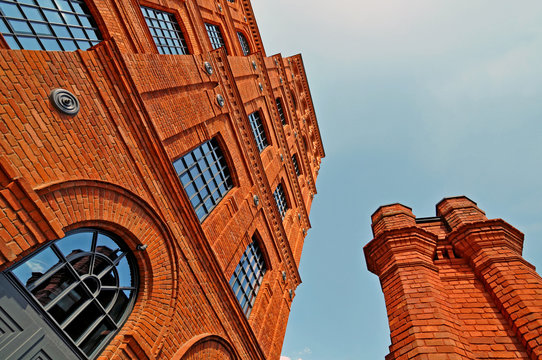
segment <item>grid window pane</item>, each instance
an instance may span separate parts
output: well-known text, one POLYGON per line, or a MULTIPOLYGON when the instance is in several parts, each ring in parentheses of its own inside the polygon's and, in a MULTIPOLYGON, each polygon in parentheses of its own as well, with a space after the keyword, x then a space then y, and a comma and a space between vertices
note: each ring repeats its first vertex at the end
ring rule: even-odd
POLYGON ((197 215, 201 222, 220 201, 233 186, 233 183, 225 160, 216 140, 211 139, 174 162, 173 165, 197 215))
POLYGON ((276 104, 281 121, 281 122, 283 126, 287 124, 283 109, 282 104, 280 98, 276 98, 276 104))
POLYGON ((250 113, 248 117, 257 145, 259 152, 263 151, 269 144, 266 137, 265 131, 259 112, 250 113))
POLYGON ((293 154, 292 156, 292 160, 297 177, 298 176, 302 175, 301 174, 296 154, 293 154))
POLYGON ((189 54, 189 51, 181 29, 173 14, 166 12, 142 6, 141 7, 142 12, 160 54, 189 54))
POLYGON ((217 49, 223 47, 227 51, 225 47, 225 43, 222 36, 219 26, 207 23, 205 23, 205 26, 213 49, 217 49))
POLYGON ((85 50, 102 40, 100 32, 83 0, 44 1, 0 0, 0 29, 11 49, 41 50, 56 51, 62 50, 69 51, 80 49, 85 50))
POLYGON ((247 247, 230 280, 230 285, 242 308, 246 316, 249 316, 257 294, 266 271, 266 267, 264 259, 260 249, 254 237, 253 240, 247 247))
POLYGON ((134 304, 137 287, 137 265, 130 251, 121 239, 95 229, 81 229, 47 245, 10 269, 9 273, 19 282, 21 290, 36 302, 41 312, 57 325, 66 341, 70 342, 89 358, 95 358, 100 351, 121 327, 124 320, 130 312, 134 304))
POLYGON ((288 205, 286 199, 285 193, 284 191, 281 182, 277 187, 274 192, 274 197, 280 214, 283 219, 285 214, 288 209, 288 205))
POLYGON ((250 47, 248 42, 244 35, 240 32, 237 32, 238 38, 244 55, 246 56, 250 54, 250 47))

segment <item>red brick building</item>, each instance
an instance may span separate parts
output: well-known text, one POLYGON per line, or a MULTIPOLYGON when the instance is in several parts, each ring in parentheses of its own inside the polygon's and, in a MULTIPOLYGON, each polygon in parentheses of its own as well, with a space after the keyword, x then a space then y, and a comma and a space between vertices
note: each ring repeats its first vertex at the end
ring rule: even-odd
POLYGON ((501 219, 489 220, 473 201, 465 197, 443 199, 436 207, 436 218, 416 218, 409 207, 397 204, 380 207, 372 216, 373 239, 364 249, 369 270, 379 276, 386 303, 391 335, 390 352, 387 359, 542 359, 542 279, 522 256, 523 234, 501 219))
POLYGON ((302 282, 297 269, 309 224, 309 211, 316 191, 315 184, 324 151, 301 56, 266 55, 249 0, 0 0, 0 273, 0 359, 279 359, 294 290, 302 282))

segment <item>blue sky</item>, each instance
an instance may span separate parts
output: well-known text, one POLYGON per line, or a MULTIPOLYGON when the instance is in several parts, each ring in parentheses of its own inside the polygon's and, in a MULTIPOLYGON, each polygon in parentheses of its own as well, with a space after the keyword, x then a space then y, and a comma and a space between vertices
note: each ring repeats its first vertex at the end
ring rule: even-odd
POLYGON ((300 272, 303 281, 296 292, 282 354, 292 360, 383 359, 388 352, 390 341, 384 300, 377 277, 367 271, 362 247, 371 240, 370 216, 380 205, 397 202, 412 207, 416 217, 434 216, 436 203, 446 196, 467 195, 491 218, 502 218, 525 233, 524 258, 542 270, 542 18, 542 1, 420 0, 336 0, 332 2, 317 0, 251 0, 267 54, 281 53, 286 56, 302 52, 327 156, 324 160, 317 183, 318 192, 311 213, 312 228, 309 232, 301 260, 300 272))

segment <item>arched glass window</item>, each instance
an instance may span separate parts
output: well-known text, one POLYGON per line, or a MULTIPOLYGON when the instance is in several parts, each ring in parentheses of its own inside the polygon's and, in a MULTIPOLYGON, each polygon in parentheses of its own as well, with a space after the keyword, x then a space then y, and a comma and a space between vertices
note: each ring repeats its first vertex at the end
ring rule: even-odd
POLYGON ((246 56, 250 54, 250 47, 248 41, 245 37, 241 32, 237 32, 238 38, 244 55, 246 56))
POLYGON ((31 298, 36 301, 38 306, 57 327, 56 331, 81 352, 80 355, 89 359, 95 358, 120 328, 133 308, 137 291, 138 277, 136 262, 127 246, 117 236, 95 229, 79 229, 37 251, 9 270, 12 275, 31 298))

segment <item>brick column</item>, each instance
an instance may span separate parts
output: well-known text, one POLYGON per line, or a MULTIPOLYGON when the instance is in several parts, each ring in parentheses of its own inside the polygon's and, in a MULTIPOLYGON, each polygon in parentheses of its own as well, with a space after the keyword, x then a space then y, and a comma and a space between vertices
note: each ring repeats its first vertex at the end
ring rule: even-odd
POLYGON ((363 248, 369 270, 379 276, 386 303, 392 342, 387 360, 420 359, 475 359, 462 337, 455 314, 450 310, 446 294, 439 279, 438 270, 433 263, 437 237, 433 234, 416 227, 416 221, 411 209, 399 204, 395 204, 379 208, 372 216, 374 239, 363 248))
POLYGON ((532 359, 542 359, 542 279, 535 271, 534 267, 522 258, 523 234, 503 220, 488 220, 479 214, 475 215, 477 207, 475 203, 466 198, 443 199, 437 206, 437 211, 445 220, 452 229, 449 238, 456 252, 468 260, 476 275, 483 283, 502 313, 509 322, 532 359))

